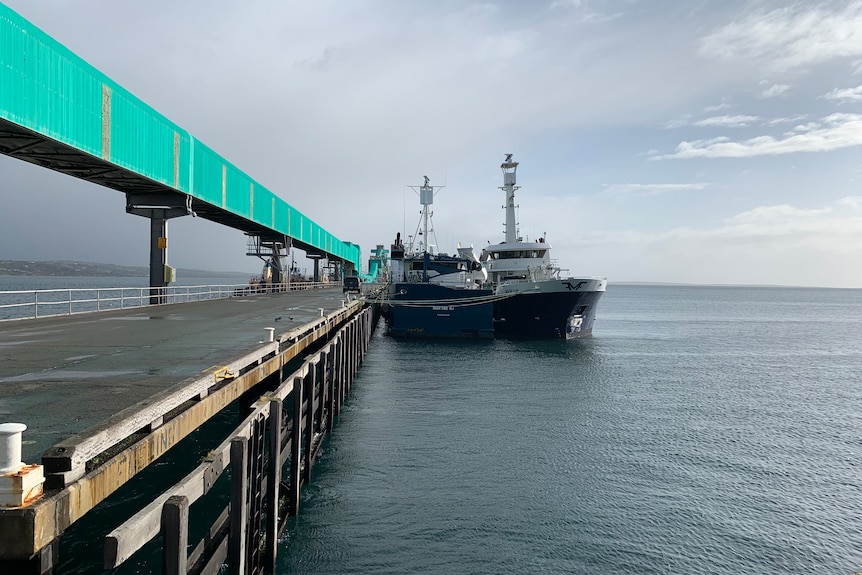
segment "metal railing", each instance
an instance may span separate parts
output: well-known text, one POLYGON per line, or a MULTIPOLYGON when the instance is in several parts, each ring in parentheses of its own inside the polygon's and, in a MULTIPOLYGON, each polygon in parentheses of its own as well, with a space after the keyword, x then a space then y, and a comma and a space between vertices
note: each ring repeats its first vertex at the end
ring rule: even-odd
POLYGON ((243 284, 172 286, 164 288, 135 287, 95 288, 76 288, 0 291, 0 321, 15 319, 25 319, 99 311, 144 307, 155 304, 168 304, 246 296, 260 294, 312 289, 338 286, 331 282, 290 282, 278 284, 243 284))

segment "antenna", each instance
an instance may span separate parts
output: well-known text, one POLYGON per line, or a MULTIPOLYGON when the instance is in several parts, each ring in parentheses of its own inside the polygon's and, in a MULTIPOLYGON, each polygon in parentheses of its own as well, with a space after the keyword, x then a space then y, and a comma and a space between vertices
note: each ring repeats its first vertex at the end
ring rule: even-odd
POLYGON ((413 242, 410 243, 410 252, 415 254, 420 252, 430 253, 430 249, 429 232, 434 235, 434 246, 437 242, 436 233, 433 227, 433 223, 432 219, 433 215, 433 199, 437 192, 445 186, 431 186, 429 176, 423 176, 424 182, 422 186, 407 186, 415 191, 419 195, 422 208, 420 221, 415 235, 416 239, 421 237, 421 241, 414 247, 413 242))

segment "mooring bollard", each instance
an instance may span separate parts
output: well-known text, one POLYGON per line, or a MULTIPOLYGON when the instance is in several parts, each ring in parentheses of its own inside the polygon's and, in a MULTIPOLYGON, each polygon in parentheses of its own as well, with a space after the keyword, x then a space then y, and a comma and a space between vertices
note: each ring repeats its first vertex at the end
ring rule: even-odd
POLYGON ((274 334, 275 328, 273 327, 266 327, 265 329, 268 333, 266 341, 271 342, 275 341, 274 340, 274 334))
POLYGON ((22 433, 28 427, 21 423, 6 423, 0 425, 0 507, 20 507, 31 503, 41 496, 43 484, 45 480, 43 466, 37 464, 31 465, 24 464, 21 459, 22 449, 22 433))
POLYGON ((318 308, 319 310, 320 317, 324 317, 325 308, 318 308))
POLYGON ((21 460, 22 444, 22 433, 28 427, 24 424, 20 423, 6 423, 0 425, 0 474, 4 474, 19 471, 23 464, 21 460))

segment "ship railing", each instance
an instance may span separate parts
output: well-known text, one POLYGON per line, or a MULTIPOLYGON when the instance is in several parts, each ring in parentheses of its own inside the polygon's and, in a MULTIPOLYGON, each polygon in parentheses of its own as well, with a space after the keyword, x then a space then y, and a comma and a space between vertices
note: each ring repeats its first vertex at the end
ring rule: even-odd
POLYGON ((301 290, 317 289, 336 286, 331 282, 294 282, 267 284, 237 284, 170 286, 162 288, 139 287, 85 288, 65 288, 57 289, 0 291, 0 321, 15 319, 24 319, 143 307, 155 304, 171 304, 301 290))

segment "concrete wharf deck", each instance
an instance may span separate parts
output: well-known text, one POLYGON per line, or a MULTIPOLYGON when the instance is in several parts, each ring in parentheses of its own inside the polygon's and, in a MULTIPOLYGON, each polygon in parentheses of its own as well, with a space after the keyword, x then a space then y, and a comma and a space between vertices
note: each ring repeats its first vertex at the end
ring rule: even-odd
POLYGON ((263 345, 267 338, 266 327, 274 327, 276 336, 319 317, 321 307, 325 314, 341 307, 345 298, 340 287, 245 296, 236 298, 154 306, 34 319, 0 322, 0 422, 13 421, 27 424, 21 458, 28 463, 38 463, 46 449, 190 377, 219 370, 229 361, 263 345))

